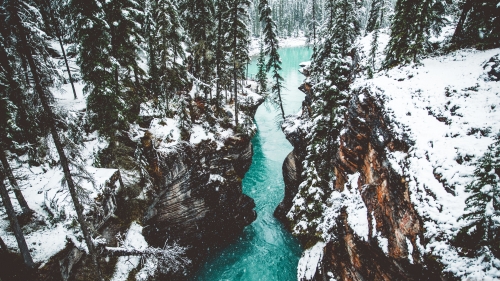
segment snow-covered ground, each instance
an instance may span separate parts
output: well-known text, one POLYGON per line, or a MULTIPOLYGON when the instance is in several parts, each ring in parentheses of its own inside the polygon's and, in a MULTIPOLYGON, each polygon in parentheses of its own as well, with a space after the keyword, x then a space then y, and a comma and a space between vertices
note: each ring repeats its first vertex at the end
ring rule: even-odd
MULTIPOLYGON (((302 36, 303 37, 295 37, 279 38, 279 46, 280 48, 291 47, 295 47, 306 46, 306 44, 307 38, 302 36)), ((260 39, 258 38, 252 38, 251 41, 249 49, 249 56, 257 56, 259 53, 260 47, 260 39)))
MULTIPOLYGON (((489 59, 500 53, 500 48, 483 51, 466 49, 457 51, 446 55, 423 59, 420 64, 399 67, 376 74, 373 80, 359 79, 353 87, 370 87, 372 94, 384 100, 385 110, 393 125, 393 131, 401 137, 406 136, 414 143, 408 153, 386 151, 394 169, 407 177, 411 194, 411 200, 424 222, 426 245, 424 251, 438 257, 448 271, 461 278, 471 278, 475 280, 490 280, 500 278, 500 260, 481 257, 472 259, 458 255, 457 249, 450 245, 450 241, 464 225, 464 221, 457 220, 464 212, 466 198, 470 195, 465 190, 466 185, 471 183, 476 162, 494 141, 494 137, 500 132, 500 82, 488 79, 489 59)), ((369 45, 365 39, 365 54, 369 53, 369 45)), ((382 39, 379 50, 383 50, 386 40, 382 39)))

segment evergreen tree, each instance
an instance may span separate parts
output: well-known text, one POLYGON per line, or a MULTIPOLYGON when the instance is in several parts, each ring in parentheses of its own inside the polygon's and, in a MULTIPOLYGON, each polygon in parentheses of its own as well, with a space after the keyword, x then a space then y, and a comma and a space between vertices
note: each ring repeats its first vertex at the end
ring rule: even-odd
POLYGON ((498 254, 500 253, 500 156, 500 134, 495 143, 490 145, 486 153, 478 160, 476 169, 474 171, 475 178, 473 182, 466 186, 466 190, 471 194, 466 200, 465 214, 459 220, 464 220, 467 224, 461 231, 458 237, 466 248, 479 249, 477 248, 486 247, 498 254))
POLYGON ((184 68, 181 63, 185 58, 185 54, 182 45, 184 37, 184 31, 180 23, 180 19, 177 10, 178 8, 169 0, 156 0, 151 2, 151 6, 149 12, 151 18, 151 22, 149 26, 148 37, 149 46, 148 52, 150 55, 149 61, 150 67, 150 72, 153 94, 159 101, 159 107, 162 111, 167 112, 171 110, 169 105, 174 96, 174 93, 184 88, 186 84, 187 75, 184 68))
POLYGON ((379 22, 380 12, 383 0, 372 0, 371 5, 369 16, 366 28, 366 33, 369 33, 375 30, 377 22, 379 22))
POLYGON ((77 99, 77 96, 75 88, 71 70, 69 66, 68 60, 64 46, 63 41, 63 37, 68 34, 66 33, 62 22, 63 20, 63 14, 68 11, 68 2, 65 0, 39 0, 43 3, 42 5, 45 9, 47 13, 48 21, 48 28, 50 28, 57 39, 59 43, 65 64, 68 75, 69 81, 71 85, 74 99, 77 99))
POLYGON ((413 62, 418 62, 420 56, 426 53, 429 48, 429 39, 432 31, 438 34, 445 23, 444 14, 445 10, 443 1, 439 0, 426 0, 418 2, 407 0, 398 0, 395 7, 395 14, 391 26, 391 36, 385 51, 386 57, 384 63, 384 67, 389 68, 399 64, 405 64, 413 62))
POLYGON ((459 46, 473 46, 477 44, 480 44, 486 47, 495 47, 500 45, 500 6, 498 0, 487 0, 477 1, 467 0, 462 2, 462 12, 453 37, 451 42, 459 46))
POLYGON ((191 113, 191 105, 190 107, 191 97, 187 94, 183 94, 180 98, 178 104, 177 111, 177 115, 176 115, 179 126, 180 132, 180 136, 182 141, 189 141, 191 133, 192 126, 191 113))
POLYGON ((83 207, 80 203, 69 165, 69 161, 64 151, 63 143, 56 126, 58 118, 54 113, 51 106, 52 98, 48 87, 53 86, 54 74, 51 70, 55 68, 48 57, 47 44, 41 34, 36 32, 40 29, 37 25, 37 12, 36 8, 18 0, 7 0, 4 2, 7 13, 7 23, 10 28, 12 36, 17 45, 17 56, 24 58, 28 65, 33 85, 34 92, 39 100, 44 113, 46 121, 59 156, 59 159, 70 194, 77 214, 77 218, 81 228, 99 280, 102 280, 95 250, 91 235, 87 223, 83 214, 83 207))
POLYGON ((313 89, 313 94, 311 98, 312 122, 306 131, 310 132, 306 135, 307 147, 303 173, 305 180, 300 184, 296 202, 303 202, 303 205, 296 209, 293 215, 292 221, 297 222, 304 221, 308 223, 308 230, 302 228, 302 224, 296 224, 293 229, 296 234, 303 235, 311 235, 310 229, 315 229, 318 224, 318 220, 322 215, 323 203, 330 195, 334 178, 334 165, 338 148, 341 127, 344 122, 344 115, 346 111, 349 94, 349 86, 351 82, 351 59, 347 57, 342 57, 340 49, 337 45, 333 43, 330 56, 324 60, 323 65, 325 69, 321 71, 313 68, 313 75, 320 75, 320 79, 313 89))
POLYGON ((256 75, 256 79, 258 83, 259 87, 258 92, 259 94, 264 95, 267 91, 267 76, 265 59, 264 46, 261 38, 260 43, 260 47, 259 56, 257 61, 257 65, 258 71, 256 75))
POLYGON ((320 31, 321 40, 318 43, 318 47, 313 54, 312 58, 313 62, 313 72, 317 72, 313 77, 314 81, 319 81, 328 68, 326 62, 334 52, 340 52, 340 57, 346 57, 349 55, 353 55, 352 53, 356 37, 360 35, 359 25, 355 16, 356 14, 356 6, 354 0, 328 0, 325 7, 326 11, 325 20, 320 31))
POLYGON ((99 130, 101 134, 109 136, 114 134, 117 128, 124 127, 125 119, 122 113, 125 108, 125 104, 118 92, 114 91, 115 87, 115 77, 113 69, 117 68, 118 61, 113 60, 111 53, 111 41, 110 28, 105 19, 104 11, 100 2, 96 0, 72 0, 71 5, 74 17, 73 22, 73 27, 77 41, 79 45, 79 52, 78 61, 82 78, 85 83, 84 92, 88 94, 87 101, 87 105, 89 113, 90 121, 94 128, 99 130))
POLYGON ((213 68, 212 66, 214 54, 213 55, 214 29, 215 25, 214 18, 214 5, 212 0, 186 0, 181 8, 184 12, 184 16, 185 26, 190 39, 189 44, 189 50, 191 54, 189 63, 188 70, 196 79, 200 81, 199 86, 201 87, 206 100, 211 93, 211 89, 210 85, 213 74, 213 68))
POLYGON ((216 10, 217 28, 216 35, 215 58, 214 64, 215 62, 216 74, 216 98, 215 102, 217 115, 220 109, 222 85, 224 80, 227 80, 228 75, 227 70, 230 64, 230 62, 226 59, 229 55, 229 51, 228 46, 226 43, 228 40, 226 32, 229 29, 230 23, 226 20, 229 16, 229 4, 227 0, 217 0, 216 10))
POLYGON ((20 46, 15 42, 15 37, 11 35, 13 31, 7 22, 8 18, 6 8, 5 2, 0 8, 0 97, 3 107, 1 110, 5 115, 2 121, 0 137, 5 148, 14 143, 26 143, 35 144, 38 140, 38 136, 46 134, 46 126, 39 106, 39 102, 32 94, 30 90, 28 71, 24 58, 17 55, 20 46))
MULTIPOLYGON (((11 66, 12 62, 7 55, 7 46, 2 33, 0 33, 0 162, 9 181, 19 204, 20 204, 23 214, 29 215, 33 212, 29 207, 20 189, 6 156, 5 151, 7 144, 11 144, 14 139, 17 132, 21 130, 16 124, 17 107, 14 104, 10 99, 11 95, 19 94, 20 86, 16 81, 14 77, 15 75, 11 66)), ((5 25, 6 23, 3 18, 0 22, 5 25)))
POLYGON ((318 10, 317 4, 318 0, 311 0, 307 2, 307 6, 305 11, 305 15, 308 20, 307 30, 309 31, 307 34, 308 39, 308 43, 313 45, 313 48, 315 48, 317 39, 318 20, 318 14, 317 10, 318 10))
POLYGON ((244 70, 246 63, 249 59, 248 54, 248 46, 249 42, 248 37, 248 31, 246 23, 248 19, 247 9, 250 4, 248 0, 231 0, 229 5, 230 9, 228 10, 229 20, 231 24, 227 34, 230 43, 229 47, 231 51, 231 70, 233 78, 233 88, 235 112, 235 123, 238 128, 238 97, 237 93, 238 89, 238 79, 242 79, 244 76, 244 70))
POLYGON ((120 113, 127 122, 135 121, 139 113, 144 92, 142 88, 142 83, 141 78, 145 72, 138 66, 140 45, 143 40, 141 33, 142 11, 138 3, 133 0, 111 0, 106 2, 103 8, 105 15, 105 19, 109 27, 110 43, 110 53, 113 63, 112 69, 113 75, 113 90, 123 104, 120 113))
POLYGON ((283 87, 282 83, 283 79, 279 73, 281 69, 281 60, 278 51, 279 46, 278 43, 278 39, 276 31, 277 28, 275 23, 272 18, 272 12, 267 0, 260 0, 259 7, 261 11, 261 17, 260 19, 262 23, 265 48, 265 54, 269 56, 266 66, 266 71, 269 72, 272 67, 273 73, 272 72, 273 84, 271 87, 271 102, 280 108, 282 120, 284 120, 285 116, 283 107, 282 92, 283 87))

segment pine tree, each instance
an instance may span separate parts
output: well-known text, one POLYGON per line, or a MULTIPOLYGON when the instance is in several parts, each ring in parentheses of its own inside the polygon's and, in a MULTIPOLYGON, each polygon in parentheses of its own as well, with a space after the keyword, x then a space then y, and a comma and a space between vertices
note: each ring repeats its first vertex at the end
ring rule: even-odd
POLYGON ((500 45, 500 8, 498 0, 489 0, 477 1, 467 0, 462 2, 462 12, 454 34, 452 39, 452 43, 458 46, 472 46, 479 44, 485 47, 495 47, 500 45))
POLYGON ((307 31, 308 43, 313 45, 313 48, 315 48, 317 39, 318 19, 318 14, 317 9, 318 11, 318 5, 317 0, 309 0, 307 3, 306 9, 304 13, 306 17, 308 20, 307 31))
POLYGON ((248 31, 246 23, 248 19, 247 9, 250 4, 248 0, 231 0, 229 6, 230 8, 228 12, 229 16, 229 21, 231 24, 227 36, 230 41, 231 59, 231 67, 234 99, 235 113, 235 122, 237 128, 238 126, 238 79, 242 79, 244 75, 244 67, 249 59, 248 54, 248 31))
POLYGON ((261 38, 260 43, 260 47, 259 56, 257 61, 257 65, 258 71, 256 75, 256 78, 259 86, 258 93, 262 95, 265 95, 267 91, 267 76, 265 60, 264 46, 261 38))
POLYGON ((214 20, 214 5, 212 0, 186 0, 181 8, 184 12, 184 19, 186 29, 190 38, 189 46, 189 50, 191 54, 188 70, 196 79, 200 81, 199 85, 204 93, 205 99, 208 99, 208 95, 211 94, 211 89, 210 85, 213 74, 213 69, 212 64, 214 55, 213 52, 214 32, 215 23, 214 20))
POLYGON ((372 0, 371 5, 368 22, 367 23, 366 29, 366 33, 369 33, 375 30, 377 22, 379 22, 380 12, 382 5, 382 1, 384 0, 372 0))
POLYGON ((478 161, 474 173, 475 178, 473 182, 466 186, 466 190, 470 195, 465 202, 466 203, 465 214, 459 218, 467 222, 466 226, 462 228, 458 237, 466 248, 477 249, 483 247, 487 247, 498 255, 500 252, 500 163, 500 134, 495 143, 489 146, 487 151, 478 161))
POLYGON ((34 31, 39 30, 37 23, 37 10, 32 6, 26 6, 26 3, 16 0, 8 0, 4 2, 8 14, 7 18, 7 22, 11 29, 11 35, 16 43, 18 52, 17 55, 24 58, 28 65, 33 84, 34 93, 40 102, 48 126, 59 156, 59 159, 72 200, 77 214, 77 218, 81 228, 99 280, 102 280, 93 241, 83 213, 83 207, 80 202, 69 166, 69 161, 64 151, 63 143, 56 126, 57 118, 51 107, 52 98, 49 88, 53 83, 55 73, 51 71, 54 67, 48 57, 47 44, 43 37, 34 31))
POLYGON ((148 26, 148 51, 149 55, 150 73, 153 95, 158 98, 159 103, 159 107, 162 111, 167 112, 171 110, 170 105, 174 93, 184 88, 187 82, 187 75, 185 70, 181 63, 185 58, 185 54, 182 45, 184 38, 184 30, 180 23, 180 19, 177 12, 178 8, 169 0, 156 0, 151 2, 151 6, 148 11, 150 18, 150 22, 148 26))
MULTIPOLYGON (((0 163, 4 166, 4 171, 9 181, 23 212, 23 214, 28 215, 33 212, 29 207, 20 189, 6 156, 5 151, 7 144, 11 144, 14 139, 17 132, 21 130, 16 124, 17 107, 14 104, 10 99, 12 94, 18 94, 20 90, 20 85, 16 81, 14 77, 15 75, 11 66, 12 62, 9 59, 6 52, 7 48, 3 35, 0 32, 0 163)), ((2 19, 1 23, 6 24, 2 19)))
POLYGON ((78 61, 82 78, 85 83, 84 92, 88 95, 87 100, 87 106, 89 113, 90 123, 104 135, 114 135, 117 128, 124 127, 125 119, 121 112, 124 111, 125 105, 119 94, 115 90, 115 76, 113 70, 118 62, 112 59, 111 50, 111 41, 110 28, 105 19, 105 15, 101 3, 95 0, 72 0, 71 5, 73 17, 73 27, 76 39, 79 45, 78 56, 78 61))
POLYGON ((217 30, 216 33, 215 58, 215 62, 214 60, 216 71, 215 73, 216 77, 216 98, 215 102, 216 108, 216 114, 218 114, 220 110, 221 97, 222 85, 224 80, 227 80, 227 76, 229 75, 227 71, 229 67, 230 63, 227 59, 229 55, 229 50, 227 42, 226 32, 229 28, 230 24, 226 19, 228 18, 229 14, 229 4, 227 0, 217 0, 216 9, 217 30))
POLYGON ((338 148, 341 127, 344 122, 344 115, 347 109, 351 71, 351 62, 349 57, 342 57, 340 49, 337 45, 333 43, 331 55, 323 61, 324 72, 319 72, 313 68, 313 75, 321 74, 320 79, 313 89, 312 104, 312 124, 305 130, 309 132, 306 136, 307 146, 307 152, 304 163, 303 176, 305 180, 300 184, 296 202, 302 202, 300 206, 296 206, 292 221, 296 222, 305 221, 308 225, 308 231, 302 228, 302 223, 295 224, 293 231, 299 235, 310 235, 310 229, 315 229, 322 214, 324 201, 328 198, 331 192, 331 184, 334 179, 334 164, 338 148))
POLYGON ((272 18, 272 12, 267 0, 260 0, 259 6, 261 13, 261 17, 260 19, 262 23, 265 48, 265 54, 269 56, 266 66, 266 71, 269 72, 272 67, 273 73, 272 72, 273 84, 271 87, 271 102, 280 108, 282 120, 284 120, 285 116, 283 107, 282 92, 283 87, 282 83, 283 79, 280 74, 281 66, 281 60, 278 51, 279 46, 278 43, 278 39, 276 31, 277 29, 276 24, 272 18))
POLYGON ((429 48, 429 39, 432 32, 439 33, 445 23, 444 14, 445 10, 443 1, 439 0, 426 0, 415 3, 415 1, 407 0, 398 0, 395 7, 395 14, 391 26, 391 36, 385 51, 386 57, 384 63, 384 68, 389 68, 399 64, 407 64, 413 62, 418 62, 421 55, 425 54, 429 48))
MULTIPOLYGON (((110 54, 114 63, 112 67, 113 75, 113 90, 119 98, 123 105, 120 112, 126 122, 135 121, 140 112, 140 104, 143 99, 144 92, 142 88, 142 83, 141 78, 145 72, 138 66, 139 56, 139 47, 143 40, 141 33, 142 11, 138 3, 133 0, 112 0, 105 2, 103 8, 105 15, 105 19, 109 27, 110 43, 110 54)), ((99 106, 95 103, 94 106, 99 106)))
POLYGON ((191 108, 190 106, 191 98, 188 94, 183 94, 180 98, 178 104, 176 117, 177 119, 180 131, 180 136, 182 141, 189 141, 191 134, 192 125, 191 114, 191 108))
POLYGON ((63 42, 63 38, 66 34, 62 21, 64 20, 63 15, 68 9, 68 2, 65 0, 41 0, 42 4, 42 7, 44 7, 47 13, 48 21, 47 25, 52 30, 54 35, 57 39, 59 43, 65 64, 74 97, 75 100, 77 97, 71 70, 69 66, 68 60, 64 46, 63 42))

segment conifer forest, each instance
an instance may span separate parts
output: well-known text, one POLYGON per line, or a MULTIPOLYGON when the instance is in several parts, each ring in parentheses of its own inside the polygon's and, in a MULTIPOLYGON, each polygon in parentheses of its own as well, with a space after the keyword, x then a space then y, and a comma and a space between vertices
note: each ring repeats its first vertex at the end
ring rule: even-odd
POLYGON ((6 0, 0 0, 0 280, 141 280, 310 280, 500 280, 500 0, 6 0))

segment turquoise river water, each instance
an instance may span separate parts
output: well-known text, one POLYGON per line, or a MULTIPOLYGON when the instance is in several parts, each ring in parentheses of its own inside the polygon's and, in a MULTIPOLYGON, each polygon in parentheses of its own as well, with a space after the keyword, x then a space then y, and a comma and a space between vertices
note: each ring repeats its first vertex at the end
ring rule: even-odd
MULTIPOLYGON (((269 281, 274 280, 287 281, 296 280, 297 265, 301 253, 301 249, 298 243, 282 226, 273 216, 274 210, 282 199, 284 194, 284 186, 282 174, 282 163, 292 148, 281 131, 276 126, 274 119, 278 112, 273 109, 269 110, 262 106, 257 111, 255 118, 258 129, 256 136, 252 140, 254 151, 252 164, 243 181, 243 192, 253 198, 256 204, 257 220, 247 227, 237 240, 222 250, 214 251, 196 275, 195 280, 205 281, 220 280, 236 280, 247 281, 262 280, 269 281)), ((285 115, 294 114, 299 111, 304 95, 297 89, 304 78, 298 71, 300 62, 309 60, 312 51, 306 47, 282 48, 280 52, 282 63, 282 74, 286 88, 283 96, 285 108, 285 115)), ((257 70, 254 59, 249 67, 249 75, 255 76, 257 70)))

